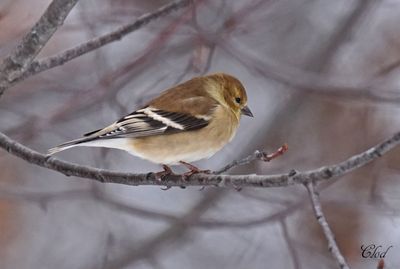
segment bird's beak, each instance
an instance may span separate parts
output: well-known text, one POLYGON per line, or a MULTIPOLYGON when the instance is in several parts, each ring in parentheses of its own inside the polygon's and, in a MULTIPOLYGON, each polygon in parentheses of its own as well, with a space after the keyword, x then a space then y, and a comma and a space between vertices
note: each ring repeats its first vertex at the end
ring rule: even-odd
POLYGON ((246 106, 241 109, 241 114, 251 117, 254 117, 251 111, 248 106, 246 106))

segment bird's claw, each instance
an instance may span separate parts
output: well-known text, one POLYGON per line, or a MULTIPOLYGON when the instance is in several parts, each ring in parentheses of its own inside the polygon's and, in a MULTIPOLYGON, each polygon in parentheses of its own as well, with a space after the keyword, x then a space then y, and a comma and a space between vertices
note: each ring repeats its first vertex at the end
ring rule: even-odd
POLYGON ((182 161, 179 162, 182 164, 190 170, 191 171, 186 172, 181 175, 183 181, 188 181, 188 180, 192 175, 200 173, 209 174, 211 174, 211 170, 201 170, 197 167, 189 163, 182 161))
POLYGON ((176 175, 175 174, 170 167, 166 165, 162 165, 163 169, 164 170, 156 173, 155 174, 155 178, 160 182, 162 182, 166 176, 172 175, 176 175))

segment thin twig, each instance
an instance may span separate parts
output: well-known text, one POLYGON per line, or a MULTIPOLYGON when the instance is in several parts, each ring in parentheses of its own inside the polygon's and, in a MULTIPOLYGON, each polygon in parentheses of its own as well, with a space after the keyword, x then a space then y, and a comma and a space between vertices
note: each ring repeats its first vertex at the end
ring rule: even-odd
POLYGON ((133 173, 126 173, 102 169, 81 165, 59 160, 53 157, 46 156, 27 147, 13 140, 4 134, 0 132, 0 147, 12 154, 30 163, 50 169, 61 173, 67 176, 74 176, 92 179, 104 183, 112 183, 128 185, 154 185, 171 187, 176 186, 208 186, 231 187, 279 187, 297 184, 303 184, 312 180, 317 181, 327 180, 334 177, 339 177, 365 165, 386 153, 400 144, 400 131, 390 138, 375 146, 340 163, 321 167, 314 170, 303 172, 293 172, 293 170, 286 174, 268 175, 226 175, 204 174, 196 174, 190 177, 187 181, 182 179, 181 175, 168 175, 161 181, 157 179, 154 173, 143 174, 133 173))
POLYGON ((11 54, 10 54, 0 63, 0 97, 6 89, 15 81, 19 79, 29 67, 31 63, 52 36, 63 23, 68 14, 78 1, 79 0, 53 0, 39 20, 23 38, 11 54))
POLYGON ((335 258, 341 269, 350 269, 346 262, 337 245, 335 240, 334 235, 328 224, 326 219, 323 213, 321 205, 319 198, 319 193, 314 187, 315 182, 307 182, 305 185, 308 191, 313 208, 313 210, 317 220, 322 228, 324 234, 328 242, 329 251, 331 252, 334 258, 335 258))
POLYGON ((17 82, 44 71, 64 64, 82 55, 93 51, 110 43, 121 40, 125 36, 137 30, 151 22, 189 5, 193 0, 178 0, 163 6, 153 12, 144 14, 134 21, 120 27, 113 31, 98 37, 92 39, 60 53, 46 58, 34 61, 32 63, 22 77, 21 77, 13 82, 17 82))
POLYGON ((268 162, 277 157, 285 153, 288 149, 288 148, 287 144, 285 144, 282 146, 276 151, 271 154, 265 153, 267 152, 257 150, 252 154, 242 159, 233 161, 222 168, 214 172, 214 174, 220 174, 224 173, 233 168, 237 166, 240 166, 248 164, 256 160, 261 160, 265 162, 268 162))

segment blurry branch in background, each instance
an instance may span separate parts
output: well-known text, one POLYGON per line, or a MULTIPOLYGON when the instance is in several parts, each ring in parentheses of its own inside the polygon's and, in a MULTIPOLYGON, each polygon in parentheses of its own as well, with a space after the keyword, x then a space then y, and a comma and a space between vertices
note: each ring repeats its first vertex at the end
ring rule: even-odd
POLYGON ((5 189, 4 187, 0 189, 0 199, 6 199, 15 201, 22 202, 36 203, 39 207, 41 209, 45 211, 47 210, 49 203, 55 200, 72 199, 82 199, 86 198, 87 199, 91 197, 87 194, 91 194, 88 190, 84 189, 73 189, 64 191, 50 192, 37 192, 17 191, 10 189, 5 189))
POLYGON ((216 202, 222 198, 225 192, 222 190, 210 190, 205 193, 201 199, 182 216, 171 222, 168 228, 167 228, 152 238, 140 244, 140 247, 133 247, 126 249, 119 255, 107 264, 104 268, 124 268, 144 259, 150 259, 156 255, 169 243, 173 240, 184 237, 188 232, 190 228, 197 224, 202 215, 206 213, 208 209, 213 208, 216 202))
POLYGON ((311 181, 306 183, 305 185, 308 191, 312 205, 315 216, 321 227, 326 238, 328 242, 328 248, 339 265, 340 269, 350 269, 346 262, 337 245, 335 239, 335 237, 327 222, 327 221, 323 213, 319 197, 319 193, 315 188, 314 182, 311 181))
MULTIPOLYGON (((75 118, 83 113, 89 113, 88 111, 94 107, 94 104, 105 102, 117 104, 121 112, 118 114, 126 114, 131 112, 121 105, 117 99, 118 94, 132 79, 132 73, 145 62, 158 55, 162 48, 174 35, 179 27, 189 19, 188 12, 184 12, 165 25, 155 38, 148 42, 145 49, 132 61, 122 65, 114 70, 108 72, 100 77, 98 82, 93 84, 90 88, 79 91, 71 91, 71 95, 64 103, 59 105, 55 110, 48 114, 48 117, 36 118, 32 122, 29 118, 27 124, 23 123, 19 126, 15 126, 10 130, 5 131, 9 135, 14 133, 19 136, 22 136, 25 140, 29 139, 49 128, 61 120, 64 122, 75 118), (19 132, 20 128, 24 128, 24 132, 19 132)), ((139 96, 146 96, 147 88, 137 92, 139 96)), ((159 77, 149 89, 161 81, 166 77, 159 77)), ((30 115, 26 115, 25 118, 31 117, 30 115)), ((139 98, 137 102, 141 102, 139 98)))
MULTIPOLYGON (((170 187, 177 186, 211 186, 240 188, 245 187, 280 187, 298 184, 303 184, 312 181, 316 182, 330 179, 330 178, 342 176, 371 162, 386 153, 400 144, 400 131, 393 136, 381 143, 371 148, 340 163, 321 167, 314 170, 299 172, 292 170, 288 174, 266 175, 227 175, 205 174, 196 174, 192 176, 187 180, 183 179, 181 175, 168 175, 162 180, 157 179, 155 173, 140 174, 136 173, 126 173, 96 168, 76 164, 59 160, 53 157, 41 154, 13 140, 4 134, 0 133, 0 147, 12 154, 30 163, 50 169, 61 173, 67 176, 74 176, 92 179, 104 183, 112 183, 137 186, 142 185, 154 185, 170 187)), ((240 161, 234 161, 239 164, 247 162, 240 161)), ((249 161, 249 156, 244 159, 249 161)))
POLYGON ((133 22, 120 27, 113 31, 66 50, 56 55, 52 56, 32 62, 23 79, 27 77, 61 65, 82 55, 93 51, 112 42, 118 41, 126 35, 135 31, 153 21, 171 13, 172 12, 187 6, 191 3, 192 0, 181 0, 175 1, 165 5, 153 12, 144 14, 133 22))
POLYGON ((187 6, 193 1, 191 0, 181 0, 175 1, 163 6, 154 12, 145 14, 141 16, 133 22, 120 27, 114 31, 93 39, 53 56, 48 57, 40 60, 33 61, 34 58, 52 35, 56 31, 58 26, 62 24, 66 16, 73 6, 79 0, 69 1, 55 0, 48 9, 39 21, 30 32, 23 40, 22 47, 18 46, 16 52, 5 59, 0 66, 0 95, 9 87, 18 82, 31 76, 52 68, 59 66, 84 54, 88 53, 112 42, 120 40, 126 35, 139 29, 143 26, 151 22, 172 12, 187 6), (48 29, 49 33, 45 32, 46 36, 42 37, 43 40, 34 52, 27 54, 29 48, 35 45, 35 39, 39 33, 37 33, 38 26, 48 29), (57 18, 56 23, 56 27, 44 27, 49 14, 57 18), (55 12, 64 10, 54 4, 56 2, 64 2, 64 9, 69 8, 68 12, 58 15, 55 12), (66 5, 65 3, 73 3, 72 6, 66 5), (27 56, 25 61, 23 56, 27 56), (19 56, 19 58, 14 57, 19 56))
POLYGON ((245 50, 235 47, 233 42, 225 42, 224 37, 230 34, 234 29, 233 25, 237 26, 241 21, 236 19, 246 14, 253 8, 258 8, 260 4, 273 4, 275 1, 261 1, 250 8, 248 7, 236 13, 231 17, 227 19, 224 25, 212 35, 195 24, 194 27, 200 36, 204 43, 211 47, 217 46, 235 59, 241 64, 251 70, 267 78, 275 81, 295 90, 313 94, 334 96, 348 99, 369 100, 375 102, 393 104, 397 105, 400 101, 400 96, 397 89, 384 88, 380 86, 379 77, 392 70, 400 64, 400 61, 395 61, 376 73, 371 79, 361 82, 342 82, 343 78, 339 77, 333 77, 321 71, 329 68, 335 54, 340 48, 342 43, 345 43, 353 29, 360 24, 367 14, 375 5, 377 1, 371 0, 362 0, 357 3, 348 18, 339 24, 336 34, 332 35, 331 39, 327 42, 328 46, 323 48, 320 56, 315 58, 310 65, 316 70, 308 71, 283 64, 264 57, 261 59, 244 52, 245 50), (320 62, 323 59, 327 60, 322 66, 320 62))
POLYGON ((22 40, 17 46, 0 64, 0 97, 6 89, 11 85, 11 83, 20 78, 29 67, 31 63, 37 55, 56 31, 63 23, 69 13, 78 1, 79 0, 53 0, 39 20, 23 38, 22 40))
POLYGON ((291 260, 292 258, 293 268, 296 269, 300 269, 300 261, 297 253, 295 248, 293 247, 293 243, 291 239, 290 238, 288 229, 285 218, 282 218, 279 222, 281 227, 283 236, 287 244, 288 250, 290 254, 291 260))
MULTIPOLYGON (((143 219, 147 219, 156 221, 169 222, 169 223, 178 221, 180 217, 170 213, 160 210, 150 209, 125 203, 109 194, 102 192, 97 184, 92 184, 90 188, 73 189, 62 191, 45 191, 41 192, 35 191, 17 191, 10 189, 1 188, 0 193, 0 198, 10 200, 17 202, 36 203, 40 209, 46 211, 50 203, 54 201, 65 200, 93 200, 97 203, 130 216, 135 216, 143 219)), ((245 219, 241 218, 237 220, 228 220, 216 218, 202 218, 192 225, 195 227, 208 230, 213 229, 247 229, 275 222, 283 223, 288 215, 293 214, 305 206, 309 199, 303 199, 294 203, 288 203, 283 211, 254 218, 245 219)))
POLYGON ((307 71, 285 65, 263 58, 263 61, 244 53, 243 50, 234 47, 232 44, 222 43, 217 44, 225 50, 230 55, 239 62, 251 70, 267 78, 275 81, 299 91, 321 95, 327 95, 349 99, 368 100, 376 102, 398 105, 400 101, 400 95, 396 89, 384 88, 380 87, 377 78, 373 78, 369 81, 352 83, 340 81, 340 78, 336 78, 331 76, 307 71))
MULTIPOLYGON (((120 66, 114 70, 108 72, 100 77, 98 82, 93 84, 89 89, 75 92, 61 105, 47 117, 36 119, 35 124, 30 124, 28 129, 24 124, 24 129, 29 131, 30 134, 40 133, 34 130, 45 130, 61 120, 64 122, 75 118, 82 113, 88 113, 88 110, 93 109, 94 104, 100 103, 106 101, 110 103, 118 103, 117 97, 119 93, 132 79, 132 74, 146 62, 152 58, 157 56, 161 49, 174 35, 179 27, 189 19, 190 12, 184 12, 164 25, 162 29, 152 40, 147 43, 146 47, 140 54, 136 56, 134 60, 120 66)), ((130 113, 125 108, 120 105, 121 113, 119 114, 130 113)), ((144 88, 141 92, 137 91, 139 96, 146 96, 144 88)), ((164 78, 159 78, 155 83, 160 81, 164 78)), ((18 130, 18 127, 14 127, 14 130, 18 130)), ((21 131, 17 133, 21 136, 21 131)), ((140 103, 142 101, 136 100, 140 103)))

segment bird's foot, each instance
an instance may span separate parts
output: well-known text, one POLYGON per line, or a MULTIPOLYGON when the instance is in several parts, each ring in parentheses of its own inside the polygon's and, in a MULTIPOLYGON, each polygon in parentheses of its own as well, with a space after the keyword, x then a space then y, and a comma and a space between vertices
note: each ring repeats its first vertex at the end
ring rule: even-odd
POLYGON ((180 163, 190 170, 191 171, 186 172, 182 174, 182 179, 185 181, 187 181, 189 177, 195 174, 202 173, 209 174, 212 172, 209 170, 202 170, 195 166, 189 163, 183 161, 179 161, 179 163, 180 163))
POLYGON ((175 175, 175 174, 169 166, 163 164, 162 167, 163 167, 163 171, 157 172, 155 173, 155 177, 158 181, 162 182, 165 177, 171 175, 175 175))
MULTIPOLYGON (((169 166, 168 166, 164 164, 161 166, 163 167, 163 171, 162 171, 155 173, 155 178, 160 182, 162 182, 165 178, 167 176, 172 175, 176 175, 169 166)), ((172 187, 170 186, 164 186, 166 187, 160 189, 164 190, 168 190, 172 187)))

